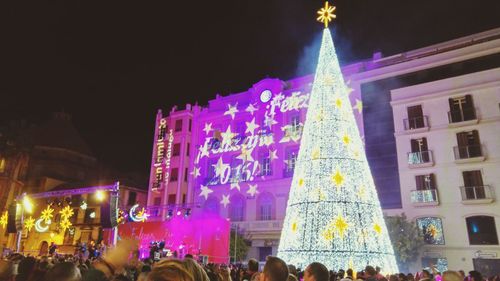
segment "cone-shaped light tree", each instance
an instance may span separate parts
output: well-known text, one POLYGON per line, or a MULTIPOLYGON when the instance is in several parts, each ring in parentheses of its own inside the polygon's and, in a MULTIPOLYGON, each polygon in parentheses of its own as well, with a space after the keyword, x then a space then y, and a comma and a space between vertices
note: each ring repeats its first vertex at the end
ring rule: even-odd
POLYGON ((278 256, 287 262, 303 268, 312 262, 321 262, 332 270, 351 268, 355 270, 362 270, 367 265, 380 266, 383 272, 397 272, 397 266, 373 180, 364 151, 363 145, 352 110, 331 35, 327 26, 333 17, 333 7, 326 5, 320 12, 319 20, 325 22, 319 58, 299 152, 288 200, 286 213, 278 252, 278 256))

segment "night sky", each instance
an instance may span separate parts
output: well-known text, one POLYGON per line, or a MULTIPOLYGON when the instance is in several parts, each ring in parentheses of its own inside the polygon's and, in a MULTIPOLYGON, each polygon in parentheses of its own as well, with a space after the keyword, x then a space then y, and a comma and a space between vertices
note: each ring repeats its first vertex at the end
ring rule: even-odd
MULTIPOLYGON (((217 93, 225 95, 246 90, 254 83, 267 76, 288 79, 313 72, 318 49, 322 25, 315 21, 316 11, 324 2, 317 0, 282 0, 142 1, 72 1, 4 1, 0 6, 1 44, 0 77, 0 119, 5 120, 22 118, 37 122, 50 118, 51 112, 63 109, 72 115, 75 126, 101 161, 125 172, 137 171, 148 175, 152 145, 154 118, 158 108, 168 112, 173 105, 198 102, 203 105, 217 93)), ((500 0, 471 1, 444 0, 428 1, 337 0, 333 3, 337 8, 337 19, 333 25, 335 42, 342 64, 370 58, 374 52, 380 51, 386 56, 498 27, 500 27, 500 0)))

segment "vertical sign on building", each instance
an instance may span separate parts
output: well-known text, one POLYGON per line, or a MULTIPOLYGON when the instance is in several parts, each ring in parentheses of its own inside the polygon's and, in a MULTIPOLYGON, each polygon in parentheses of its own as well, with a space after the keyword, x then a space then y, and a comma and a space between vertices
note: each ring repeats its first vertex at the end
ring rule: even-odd
POLYGON ((162 190, 166 184, 168 184, 170 168, 170 164, 171 154, 173 139, 173 131, 174 130, 170 129, 167 136, 167 121, 165 118, 161 118, 157 124, 157 130, 154 148, 153 162, 152 169, 152 178, 151 191, 157 191, 162 190))

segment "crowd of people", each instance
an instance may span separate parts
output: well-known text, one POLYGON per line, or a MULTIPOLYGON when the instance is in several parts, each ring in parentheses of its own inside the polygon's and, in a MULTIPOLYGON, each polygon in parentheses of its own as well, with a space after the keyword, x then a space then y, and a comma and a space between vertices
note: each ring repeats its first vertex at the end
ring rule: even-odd
POLYGON ((96 256, 88 258, 80 253, 73 255, 59 255, 55 253, 37 258, 14 253, 0 260, 0 281, 297 281, 301 280, 306 281, 500 281, 500 276, 483 277, 478 271, 470 271, 467 276, 463 271, 432 272, 425 270, 414 275, 412 274, 382 275, 379 268, 367 266, 364 271, 355 272, 351 269, 334 271, 327 269, 323 264, 315 262, 310 264, 303 270, 296 268, 292 265, 288 265, 282 260, 277 257, 269 256, 261 271, 257 261, 251 258, 246 265, 201 264, 194 260, 191 255, 186 255, 183 260, 172 258, 167 258, 156 261, 150 258, 143 260, 139 259, 136 242, 129 240, 123 240, 115 247, 108 250, 100 257, 96 256))

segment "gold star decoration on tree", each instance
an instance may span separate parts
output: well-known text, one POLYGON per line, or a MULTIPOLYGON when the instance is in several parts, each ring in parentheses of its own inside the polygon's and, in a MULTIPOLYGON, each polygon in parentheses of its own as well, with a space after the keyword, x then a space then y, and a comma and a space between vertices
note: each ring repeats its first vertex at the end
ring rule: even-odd
POLYGON ((332 175, 331 178, 332 181, 337 188, 338 191, 344 182, 344 177, 341 172, 337 169, 335 173, 335 174, 332 175))
POLYGON ((334 239, 334 229, 330 226, 322 232, 322 236, 326 241, 330 241, 334 239))
POLYGON ((319 187, 315 189, 313 193, 312 200, 316 200, 323 201, 327 198, 326 197, 324 193, 321 188, 319 188, 319 187))
POLYGON ((299 178, 298 181, 298 187, 302 187, 304 184, 304 179, 303 178, 299 178))
POLYGON ((373 225, 373 230, 378 234, 376 235, 380 235, 382 232, 382 226, 381 228, 380 224, 376 223, 373 225))
POLYGON ((346 221, 343 217, 339 215, 335 221, 334 224, 336 229, 339 234, 340 237, 343 238, 344 234, 346 231, 348 227, 348 223, 346 221))
POLYGON ((74 211, 73 210, 70 206, 67 206, 65 207, 59 212, 62 218, 64 219, 68 219, 74 215, 74 211))
POLYGON ((321 158, 320 157, 320 149, 321 148, 317 147, 313 149, 311 157, 313 161, 314 160, 321 158))
POLYGON ((291 228, 292 232, 296 233, 295 232, 297 231, 298 225, 297 221, 295 220, 294 220, 291 226, 291 228))
POLYGON ((329 4, 326 0, 325 5, 324 7, 323 7, 317 12, 319 16, 317 18, 318 21, 324 23, 326 29, 328 26, 329 22, 331 22, 336 16, 334 13, 336 7, 332 6, 329 6, 329 4))
POLYGON ((0 218, 0 224, 4 229, 7 225, 8 221, 8 211, 5 211, 0 218))
POLYGON ((47 206, 42 212, 40 218, 44 220, 45 223, 47 223, 52 219, 53 215, 54 209, 53 209, 49 206, 47 206))
POLYGON ((356 195, 363 201, 367 200, 366 199, 366 188, 363 186, 361 186, 358 191, 356 195))
POLYGON ((24 225, 28 232, 33 228, 35 224, 35 221, 31 216, 24 221, 24 225))
POLYGON ((335 99, 335 103, 336 107, 340 109, 342 106, 342 100, 340 98, 336 98, 338 99, 335 99))
POLYGON ((343 135, 342 140, 343 142, 346 146, 350 144, 351 140, 348 134, 347 133, 343 135))

